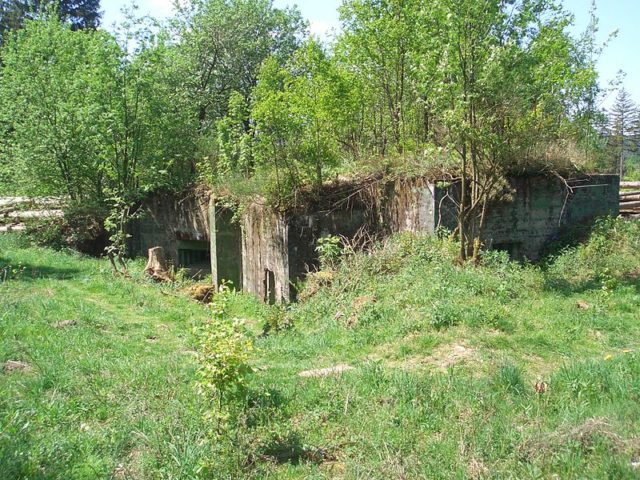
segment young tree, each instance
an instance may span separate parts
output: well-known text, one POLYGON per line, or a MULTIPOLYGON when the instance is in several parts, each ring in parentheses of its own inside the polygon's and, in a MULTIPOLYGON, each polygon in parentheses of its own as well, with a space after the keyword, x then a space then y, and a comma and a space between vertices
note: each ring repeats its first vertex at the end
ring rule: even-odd
POLYGON ((342 10, 343 34, 337 43, 338 57, 344 60, 357 78, 354 84, 362 90, 362 128, 370 132, 370 141, 382 154, 394 152, 418 157, 420 151, 433 151, 432 146, 438 147, 445 158, 457 158, 459 169, 459 219, 458 232, 461 242, 461 258, 478 255, 487 202, 506 192, 505 174, 511 171, 553 169, 547 152, 563 142, 577 142, 592 125, 593 98, 597 91, 597 77, 585 45, 574 40, 564 31, 572 19, 550 0, 348 0, 342 10))
POLYGON ((276 58, 269 58, 261 69, 254 95, 251 118, 255 125, 255 158, 258 166, 275 168, 277 182, 281 183, 283 170, 285 175, 284 188, 296 189, 305 183, 311 183, 318 189, 323 184, 325 169, 336 166, 339 158, 339 133, 350 120, 351 92, 345 76, 326 54, 320 44, 311 38, 302 45, 285 67, 280 67, 276 58))
POLYGON ((102 31, 74 31, 54 14, 41 20, 29 21, 2 50, 3 70, 0 79, 0 123, 4 128, 4 150, 15 166, 8 174, 28 193, 35 195, 65 195, 75 204, 94 205, 98 215, 106 209, 112 210, 104 225, 113 232, 114 251, 121 255, 124 245, 124 230, 133 207, 145 192, 160 188, 179 189, 193 179, 189 169, 193 156, 197 124, 188 111, 175 107, 179 94, 166 77, 172 66, 171 48, 162 35, 158 36, 134 22, 116 38, 102 31), (128 45, 136 45, 134 52, 127 51, 128 45))
POLYGON ((104 196, 105 171, 102 164, 106 154, 103 141, 105 134, 101 120, 109 111, 102 100, 110 95, 113 88, 113 72, 118 66, 120 52, 116 43, 106 34, 99 32, 74 32, 55 16, 39 21, 27 21, 24 29, 2 49, 3 70, 0 79, 0 113, 8 135, 5 139, 7 152, 17 166, 18 176, 14 179, 32 194, 68 195, 71 200, 81 201, 91 199, 101 201, 104 196))
POLYGON ((609 113, 610 145, 617 168, 621 178, 624 176, 626 159, 637 150, 637 143, 634 141, 637 137, 638 132, 636 131, 639 120, 638 108, 627 91, 622 87, 618 92, 614 104, 609 113))
POLYGON ((423 2, 419 0, 347 0, 341 8, 340 14, 343 25, 343 32, 336 47, 338 58, 356 71, 359 78, 363 101, 370 105, 367 113, 359 118, 363 125, 366 141, 374 151, 382 155, 402 151, 411 133, 423 139, 420 131, 416 134, 412 129, 419 100, 416 96, 416 86, 413 75, 418 64, 415 57, 418 39, 420 14, 423 2))

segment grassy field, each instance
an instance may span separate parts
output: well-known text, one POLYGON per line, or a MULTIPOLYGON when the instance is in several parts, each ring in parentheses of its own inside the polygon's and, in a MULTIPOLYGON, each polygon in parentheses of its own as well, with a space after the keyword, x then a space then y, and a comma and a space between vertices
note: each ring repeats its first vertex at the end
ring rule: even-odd
POLYGON ((250 359, 256 371, 249 376, 246 396, 235 404, 236 420, 222 435, 214 435, 204 415, 211 407, 195 390, 197 364, 192 327, 208 319, 209 311, 174 288, 150 285, 135 273, 133 279, 113 278, 105 262, 26 246, 14 237, 0 237, 0 265, 12 265, 0 287, 0 362, 6 365, 0 376, 0 478, 343 478, 347 479, 392 478, 639 478, 640 458, 640 225, 615 221, 601 225, 586 245, 562 252, 543 266, 518 265, 497 254, 487 254, 481 266, 456 266, 449 241, 400 235, 373 253, 348 258, 337 271, 309 281, 305 302, 288 307, 284 315, 241 294, 230 294, 227 316, 247 319, 256 348, 250 359), (299 376, 302 371, 340 366, 348 370, 325 376, 299 376), (262 334, 266 318, 278 318, 281 328, 262 334))

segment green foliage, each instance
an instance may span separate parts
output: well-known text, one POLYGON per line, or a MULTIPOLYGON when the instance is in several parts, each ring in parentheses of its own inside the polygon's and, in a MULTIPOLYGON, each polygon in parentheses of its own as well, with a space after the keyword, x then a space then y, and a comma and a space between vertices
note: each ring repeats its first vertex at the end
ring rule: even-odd
MULTIPOLYGON (((181 103, 195 118, 205 141, 211 134, 215 138, 215 123, 225 116, 233 96, 239 94, 246 100, 250 98, 259 67, 266 58, 273 54, 282 63, 294 52, 298 45, 298 37, 306 27, 297 9, 276 9, 270 0, 193 0, 179 4, 177 17, 173 21, 172 30, 178 35, 179 43, 175 52, 173 75, 180 86, 183 98, 181 103)), ((215 152, 204 151, 203 155, 212 156, 215 152)))
POLYGON ((105 105, 100 101, 113 87, 110 70, 117 63, 118 47, 106 34, 99 32, 73 32, 53 16, 46 20, 29 22, 2 50, 3 72, 0 82, 0 95, 2 102, 0 117, 8 136, 4 154, 10 156, 16 164, 13 181, 23 185, 32 194, 45 194, 68 195, 73 201, 85 198, 99 198, 99 190, 104 178, 100 157, 102 153, 101 132, 96 120, 106 113, 105 105))
POLYGON ((1 119, 7 133, 5 152, 15 163, 12 180, 34 195, 51 194, 66 195, 73 200, 105 201, 109 189, 127 195, 185 181, 184 167, 178 161, 182 155, 188 154, 182 129, 185 124, 171 106, 171 95, 163 91, 162 74, 165 64, 163 39, 155 37, 140 27, 135 34, 130 29, 122 32, 117 40, 104 32, 75 32, 52 16, 42 20, 29 22, 3 50, 3 72, 0 88, 2 99, 1 119), (135 39, 138 46, 137 56, 131 57, 124 48, 135 39), (174 176, 169 178, 172 165, 174 176))
POLYGON ((0 283, 5 282, 9 280, 14 280, 19 278, 26 271, 26 267, 19 262, 14 265, 5 263, 0 261, 0 283))
POLYGON ((216 166, 216 174, 222 176, 226 174, 239 172, 247 176, 253 164, 251 146, 252 138, 247 132, 246 124, 248 120, 247 104, 244 97, 239 92, 233 92, 229 99, 228 114, 216 123, 217 141, 219 151, 216 166))
POLYGON ((566 250, 552 259, 547 271, 547 280, 556 287, 563 288, 577 288, 581 285, 591 285, 596 286, 606 292, 626 277, 634 275, 638 268, 637 252, 640 248, 640 225, 636 222, 628 222, 612 218, 605 218, 599 220, 596 224, 588 242, 566 250))
POLYGON ((216 420, 218 430, 225 428, 224 422, 228 421, 233 404, 232 400, 242 397, 245 392, 247 375, 253 371, 249 363, 253 344, 241 320, 228 318, 226 309, 230 292, 229 288, 223 285, 220 290, 213 298, 210 304, 211 318, 193 329, 198 351, 198 361, 199 365, 197 386, 200 394, 213 403, 214 410, 208 413, 208 418, 216 420))
POLYGON ((269 305, 266 309, 266 313, 263 314, 265 320, 262 332, 262 335, 276 334, 281 331, 289 329, 293 326, 287 312, 287 307, 283 305, 269 305))
POLYGON ((640 112, 627 91, 623 87, 619 90, 614 103, 609 113, 608 124, 609 135, 608 136, 608 145, 611 158, 611 170, 618 173, 623 178, 629 174, 634 175, 634 158, 637 164, 637 158, 636 154, 640 145, 640 112))
POLYGON ((322 237, 317 240, 317 245, 315 249, 319 256, 320 264, 323 269, 332 269, 336 267, 341 257, 344 253, 344 249, 341 243, 341 238, 337 236, 325 236, 327 237, 322 237))
POLYGON ((523 373, 521 369, 512 363, 507 363, 501 366, 500 366, 494 377, 493 382, 497 388, 501 388, 510 393, 520 395, 525 393, 526 387, 523 377, 523 373))
POLYGON ((205 320, 208 313, 204 307, 186 298, 144 284, 143 275, 144 263, 134 263, 130 269, 134 280, 111 276, 107 261, 49 249, 30 247, 16 235, 1 235, 0 240, 0 267, 22 265, 22 274, 4 283, 0 275, 0 336, 0 432, 0 476, 4 479, 47 477, 77 479, 111 478, 122 473, 139 478, 197 478, 200 460, 210 455, 202 419, 205 409, 200 397, 194 394, 195 369, 190 332, 192 325, 205 320), (29 371, 5 371, 1 365, 10 360, 21 361, 31 366, 29 371))
POLYGON ((37 245, 50 247, 56 249, 72 249, 88 254, 99 255, 103 253, 107 240, 105 228, 105 220, 108 213, 104 206, 87 203, 81 203, 71 202, 63 208, 64 216, 47 218, 31 222, 27 225, 26 236, 37 245))
POLYGON ((0 4, 0 46, 11 33, 24 25, 25 20, 37 18, 49 9, 55 7, 56 13, 62 21, 68 22, 74 30, 83 29, 94 29, 99 26, 101 14, 99 0, 3 0, 0 4))

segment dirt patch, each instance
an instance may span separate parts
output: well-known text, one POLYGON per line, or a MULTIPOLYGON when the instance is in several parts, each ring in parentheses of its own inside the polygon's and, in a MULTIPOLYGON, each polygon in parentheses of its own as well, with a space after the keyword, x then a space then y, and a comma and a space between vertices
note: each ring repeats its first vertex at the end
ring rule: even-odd
POLYGON ((467 467, 468 477, 474 480, 485 478, 489 476, 489 470, 482 461, 476 458, 472 458, 468 463, 467 467))
POLYGON ((607 443, 611 452, 618 453, 630 450, 636 450, 640 445, 640 441, 636 439, 632 440, 625 440, 614 431, 614 427, 604 418, 591 418, 580 425, 569 428, 565 427, 543 436, 533 438, 519 447, 520 455, 523 459, 531 461, 537 458, 555 454, 565 446, 573 443, 578 445, 585 452, 591 451, 599 441, 603 441, 607 443))
POLYGON ((197 301, 204 303, 210 303, 213 296, 215 292, 215 287, 212 285, 202 284, 198 284, 189 288, 187 292, 190 297, 197 301))
POLYGON ((359 316, 362 311, 369 305, 376 302, 376 298, 372 296, 362 296, 354 299, 352 303, 352 308, 351 313, 346 321, 346 325, 351 328, 355 327, 357 325, 359 316))
POLYGON ((388 362, 391 367, 410 370, 424 368, 435 368, 443 371, 453 366, 460 365, 477 358, 477 353, 476 349, 468 347, 462 343, 457 344, 446 344, 438 347, 433 351, 431 355, 423 356, 412 356, 399 360, 395 360, 388 362))
POLYGON ((591 305, 587 302, 583 300, 579 300, 576 304, 577 308, 583 310, 587 310, 591 308, 591 305))
POLYGON ((75 320, 64 320, 53 324, 53 328, 60 329, 62 329, 70 327, 77 325, 77 321, 75 320))
POLYGON ((441 369, 446 369, 452 366, 457 365, 473 358, 476 356, 476 350, 468 347, 462 344, 456 344, 452 345, 449 345, 438 348, 431 357, 433 362, 441 369))
POLYGON ((347 365, 342 364, 327 368, 310 370, 305 371, 298 373, 298 376, 303 377, 310 377, 314 378, 338 375, 346 371, 354 370, 354 367, 347 365))
POLYGON ((303 302, 314 296, 319 292, 321 288, 329 286, 335 280, 337 273, 333 270, 323 270, 315 272, 310 272, 306 277, 304 287, 298 296, 298 299, 303 302))
POLYGON ((9 360, 2 364, 2 370, 6 372, 17 372, 15 371, 24 372, 28 372, 32 370, 31 366, 25 362, 19 361, 9 360))

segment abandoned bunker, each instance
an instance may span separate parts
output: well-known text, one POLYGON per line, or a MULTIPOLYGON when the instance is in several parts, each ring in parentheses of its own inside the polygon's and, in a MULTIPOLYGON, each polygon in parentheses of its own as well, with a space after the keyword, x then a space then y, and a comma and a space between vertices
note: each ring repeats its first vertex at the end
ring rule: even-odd
MULTIPOLYGON (((205 191, 189 192, 182 195, 157 194, 147 199, 143 206, 144 213, 132 227, 131 254, 143 256, 150 247, 162 246, 170 262, 177 267, 187 269, 190 275, 203 277, 210 274, 215 285, 219 285, 223 280, 270 303, 295 300, 297 283, 310 271, 318 268, 317 240, 328 235, 338 235, 356 245, 404 231, 431 235, 440 227, 453 231, 457 224, 456 185, 421 177, 388 179, 371 178, 357 182, 338 182, 325 185, 320 193, 296 206, 280 212, 257 199, 237 212, 205 191)), ((505 196, 489 204, 481 240, 486 248, 505 250, 514 258, 536 260, 550 243, 559 239, 564 232, 575 227, 586 225, 599 216, 617 216, 619 207, 619 176, 598 174, 577 176, 569 179, 542 175, 509 177, 505 196)))

